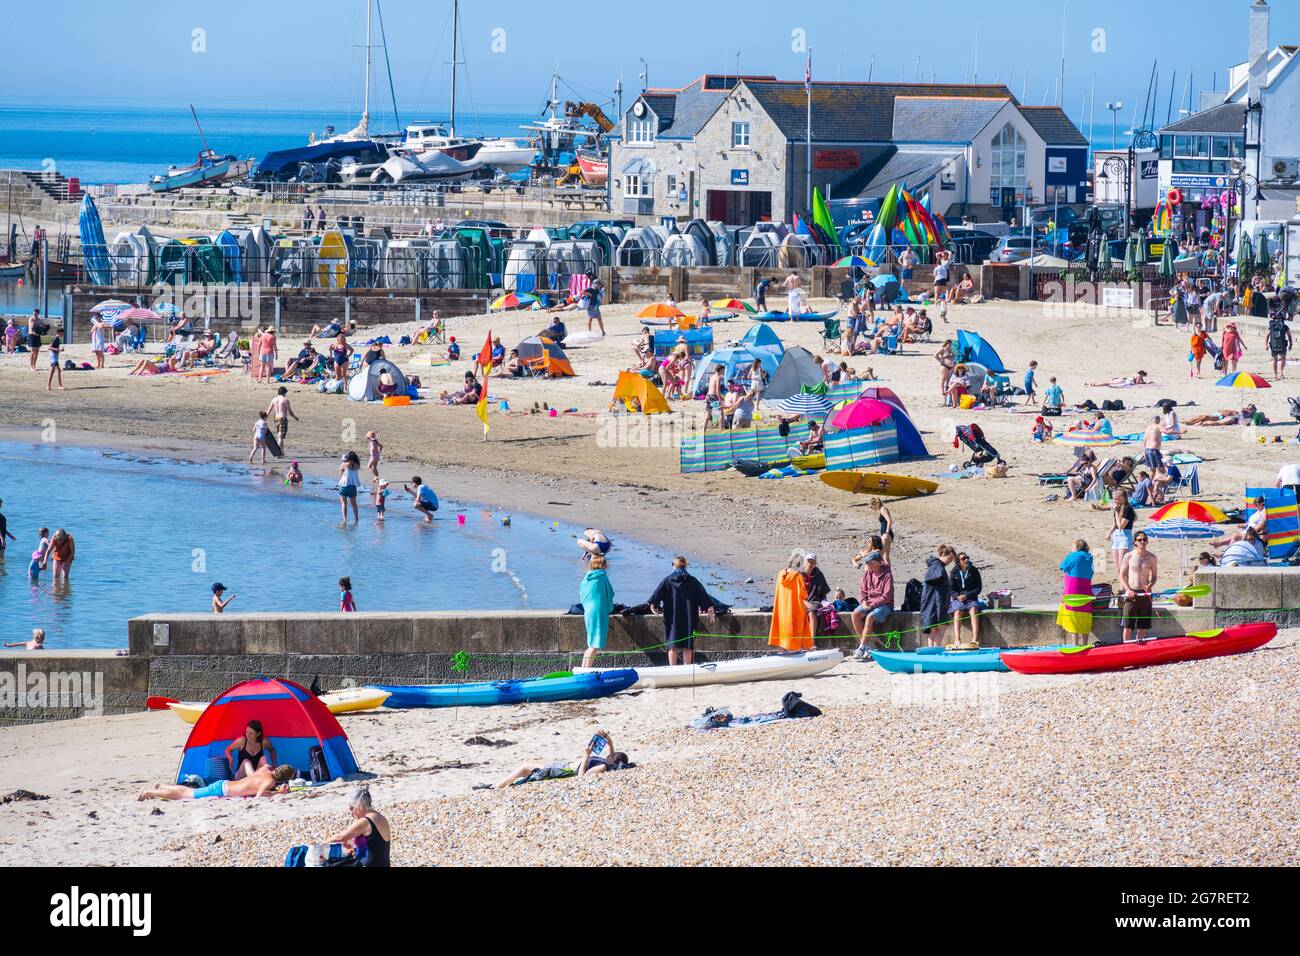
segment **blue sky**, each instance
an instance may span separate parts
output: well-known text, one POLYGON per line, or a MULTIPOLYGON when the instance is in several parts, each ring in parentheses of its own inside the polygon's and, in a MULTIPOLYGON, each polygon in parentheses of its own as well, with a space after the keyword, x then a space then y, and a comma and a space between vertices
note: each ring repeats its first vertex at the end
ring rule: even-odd
MULTIPOLYGON (((980 81, 1006 80, 1027 103, 1053 102, 1062 46, 1062 0, 1002 0, 998 3, 945 0, 822 0, 801 4, 761 0, 739 3, 693 0, 541 4, 527 0, 464 0, 461 11, 465 67, 460 106, 466 112, 541 111, 553 66, 573 85, 560 96, 609 100, 621 69, 627 103, 640 87, 641 57, 648 61, 651 86, 680 85, 702 72, 733 72, 740 52, 740 72, 802 78, 804 55, 792 48, 796 29, 814 49, 814 78, 865 80, 874 54, 876 80, 969 81, 978 62, 980 81), (585 21, 570 13, 590 11, 585 21)), ((227 0, 219 4, 124 0, 111 3, 49 0, 9 8, 0 47, 7 77, 0 104, 42 106, 129 104, 262 105, 356 111, 361 99, 365 0, 227 0)), ((1095 73, 1099 128, 1106 120, 1105 101, 1122 99, 1127 107, 1145 97, 1153 57, 1159 59, 1158 120, 1166 116, 1172 71, 1177 70, 1174 110, 1192 66, 1196 88, 1209 88, 1213 72, 1245 58, 1248 0, 1094 0, 1069 4, 1064 23, 1066 70, 1063 106, 1077 118, 1095 73)), ((402 116, 440 117, 446 114, 451 0, 381 0, 402 116)), ((1300 2, 1278 0, 1272 6, 1272 43, 1300 42, 1300 2)), ((386 77, 376 71, 382 94, 387 102, 386 77)))

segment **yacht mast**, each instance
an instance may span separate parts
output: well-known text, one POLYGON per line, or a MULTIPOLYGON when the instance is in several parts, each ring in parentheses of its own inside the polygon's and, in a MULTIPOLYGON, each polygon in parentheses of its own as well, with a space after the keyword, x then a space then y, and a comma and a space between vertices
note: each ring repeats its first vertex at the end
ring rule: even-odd
POLYGON ((371 22, 372 4, 371 0, 367 0, 367 27, 363 110, 360 127, 368 133, 368 122, 371 64, 372 45, 371 32, 371 22))
POLYGON ((453 5, 452 46, 452 60, 450 112, 449 135, 454 138, 456 134, 455 125, 457 74, 458 24, 458 0, 454 0, 453 5))

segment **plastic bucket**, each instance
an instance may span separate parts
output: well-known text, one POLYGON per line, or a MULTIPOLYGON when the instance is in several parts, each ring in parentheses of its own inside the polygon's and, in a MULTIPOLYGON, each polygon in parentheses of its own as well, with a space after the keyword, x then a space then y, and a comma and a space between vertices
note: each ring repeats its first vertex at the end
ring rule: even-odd
POLYGON ((959 407, 964 410, 971 409, 975 404, 975 396, 967 394, 960 396, 959 407))

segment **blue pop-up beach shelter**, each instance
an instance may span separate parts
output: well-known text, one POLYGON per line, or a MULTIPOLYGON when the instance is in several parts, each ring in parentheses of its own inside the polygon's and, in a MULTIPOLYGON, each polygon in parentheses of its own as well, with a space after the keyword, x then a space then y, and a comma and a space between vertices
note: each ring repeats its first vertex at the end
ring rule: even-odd
POLYGON ((691 389, 696 392, 716 365, 723 365, 725 380, 730 381, 740 372, 752 365, 756 358, 761 362, 762 367, 769 377, 775 374, 781 357, 770 349, 764 348, 753 349, 742 346, 736 346, 715 350, 700 360, 691 389))
POLYGON ((976 333, 958 330, 957 335, 957 361, 962 362, 973 362, 983 366, 989 371, 1000 373, 1008 370, 993 346, 976 333))

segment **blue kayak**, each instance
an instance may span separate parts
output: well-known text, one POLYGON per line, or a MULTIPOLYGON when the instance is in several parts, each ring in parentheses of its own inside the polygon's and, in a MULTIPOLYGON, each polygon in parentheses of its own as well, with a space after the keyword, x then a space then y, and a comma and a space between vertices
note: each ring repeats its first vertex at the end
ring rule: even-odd
POLYGON ((431 685, 366 685, 390 693, 383 706, 395 708, 477 706, 577 700, 608 696, 631 687, 639 679, 635 669, 618 669, 563 677, 431 685))
POLYGON ((802 322, 821 322, 833 318, 838 314, 838 310, 828 312, 816 313, 801 313, 793 316, 786 312, 776 311, 771 311, 750 316, 752 320, 762 322, 785 322, 789 321, 802 322))
POLYGON ((1009 648, 990 647, 969 651, 954 651, 939 647, 927 647, 909 651, 872 651, 872 659, 887 671, 894 673, 960 673, 998 671, 1007 672, 1011 670, 1001 661, 1001 654, 1008 653, 1053 650, 1055 647, 1031 647, 1009 648))

